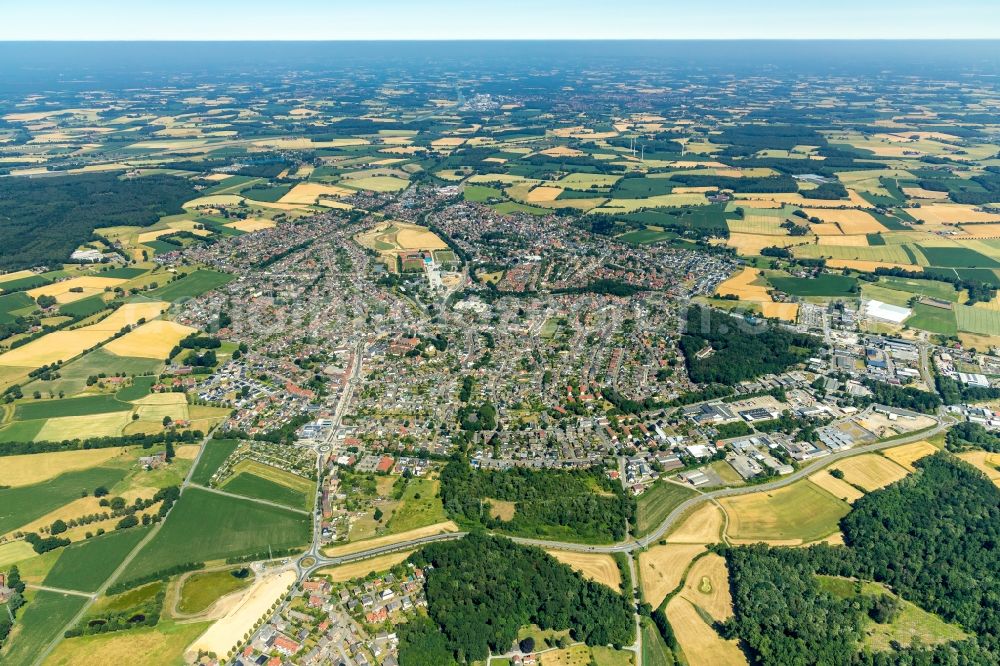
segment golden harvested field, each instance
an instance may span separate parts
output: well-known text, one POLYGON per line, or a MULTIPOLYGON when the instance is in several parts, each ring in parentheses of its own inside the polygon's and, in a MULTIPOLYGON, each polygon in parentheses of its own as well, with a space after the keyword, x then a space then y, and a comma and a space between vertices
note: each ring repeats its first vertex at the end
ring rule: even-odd
POLYGON ((160 359, 166 359, 172 349, 178 342, 192 333, 196 332, 195 328, 164 320, 153 320, 142 325, 123 336, 108 343, 104 349, 120 356, 160 359))
POLYGON ((963 225, 959 228, 967 234, 963 238, 985 239, 1000 238, 1000 224, 987 223, 985 224, 975 224, 963 225))
POLYGON ((869 492, 879 489, 903 478, 908 474, 907 470, 883 456, 872 453, 848 458, 835 464, 833 468, 840 469, 844 474, 844 480, 862 488, 869 492))
POLYGON ((466 139, 461 137, 441 137, 443 138, 436 139, 431 142, 431 145, 436 148, 451 148, 460 146, 466 142, 466 139))
POLYGON ((33 276, 36 274, 29 270, 20 270, 0 275, 0 287, 5 282, 33 276))
POLYGON ((505 521, 510 521, 516 513, 516 502, 500 500, 493 498, 486 498, 490 505, 490 515, 495 518, 505 521))
POLYGON ((770 297, 766 286, 762 284, 752 284, 760 278, 760 270, 753 268, 744 268, 740 273, 720 284, 717 290, 719 296, 733 295, 738 296, 741 300, 770 302, 770 297))
POLYGON ((540 151, 541 154, 553 157, 576 157, 584 155, 584 152, 576 149, 564 146, 556 146, 540 151))
POLYGON ((725 518, 722 509, 713 502, 706 502, 701 505, 681 522, 665 539, 669 543, 711 544, 719 542, 725 518))
POLYGON ((550 202, 555 200, 563 191, 562 187, 546 186, 538 186, 533 189, 526 195, 525 200, 530 203, 541 202, 550 202))
POLYGON ((849 483, 844 480, 838 479, 831 475, 828 470, 824 469, 809 476, 808 480, 839 499, 851 503, 861 498, 864 494, 849 483))
POLYGON ((947 192, 942 192, 929 190, 919 187, 902 187, 901 189, 908 198, 915 199, 927 199, 931 200, 936 199, 947 199, 947 192))
POLYGON ((731 233, 729 238, 725 240, 725 245, 734 248, 741 255, 758 255, 761 249, 774 246, 781 247, 789 247, 811 243, 813 236, 799 237, 782 237, 770 235, 735 233, 731 233))
POLYGON ((400 229, 396 236, 396 241, 403 250, 422 250, 447 249, 447 244, 431 231, 423 227, 418 227, 415 225, 409 225, 400 229))
POLYGON ((1000 454, 983 451, 970 451, 959 454, 960 458, 978 468, 996 485, 1000 488, 1000 454))
POLYGON ((87 433, 87 437, 116 436, 121 435, 123 428, 131 421, 131 413, 126 411, 112 413, 59 417, 47 419, 35 438, 38 441, 61 441, 80 437, 80 433, 87 433))
POLYGON ((354 562, 320 570, 317 575, 329 577, 332 582, 343 582, 367 576, 369 573, 385 571, 404 561, 415 551, 408 550, 354 562))
POLYGON ((838 224, 845 235, 864 234, 889 231, 871 215, 866 211, 851 209, 823 209, 809 208, 803 210, 810 217, 816 217, 828 223, 838 224))
POLYGON ((958 204, 924 204, 920 208, 908 209, 909 213, 915 218, 930 224, 948 225, 964 222, 1000 222, 1000 214, 983 212, 975 210, 973 206, 958 204))
POLYGON ((764 317, 780 319, 786 321, 795 322, 797 319, 797 315, 799 307, 799 303, 782 303, 769 302, 765 303, 760 303, 761 312, 764 317))
POLYGON ((105 278, 93 276, 82 276, 72 278, 29 290, 27 294, 33 298, 43 295, 54 296, 59 304, 73 302, 96 294, 103 293, 106 287, 112 288, 127 281, 117 278, 105 278), (79 289, 82 291, 69 291, 72 289, 79 289))
POLYGON ((213 207, 232 206, 237 205, 245 199, 241 196, 233 194, 218 194, 199 197, 183 204, 183 208, 190 209, 201 207, 213 207))
POLYGON ((909 444, 907 444, 883 450, 882 455, 910 471, 914 471, 913 463, 918 460, 926 456, 938 452, 938 448, 926 441, 919 441, 909 444))
POLYGON ((554 550, 545 551, 557 560, 579 572, 586 578, 607 586, 616 591, 620 591, 622 582, 620 572, 615 561, 612 556, 606 554, 588 553, 554 550))
POLYGON ((717 621, 724 621, 733 615, 732 600, 728 583, 728 573, 725 559, 721 556, 714 553, 710 553, 696 561, 689 572, 683 589, 680 594, 707 612, 717 621))
POLYGON ((819 236, 817 243, 819 246, 829 245, 845 247, 868 247, 869 243, 866 235, 854 235, 850 236, 836 235, 824 235, 817 231, 814 227, 830 227, 835 225, 812 225, 815 231, 819 236))
POLYGON ((38 483, 55 477, 66 472, 85 469, 99 465, 111 459, 123 455, 123 449, 119 448, 96 449, 12 456, 3 458, 3 473, 4 485, 16 487, 38 483))
POLYGON ((744 219, 728 220, 726 223, 731 233, 756 234, 770 236, 788 236, 787 230, 781 226, 783 219, 775 216, 753 215, 747 214, 744 219))
POLYGON ((331 185, 320 183, 305 182, 297 184, 279 199, 279 203, 286 204, 292 204, 311 205, 315 204, 319 197, 333 198, 352 195, 356 192, 351 189, 335 185, 331 185))
POLYGON ((723 640, 710 625, 706 624, 690 601, 678 594, 667 606, 666 615, 689 666, 731 666, 746 665, 747 661, 736 640, 723 640))
POLYGON ((808 226, 812 232, 821 238, 828 237, 834 237, 839 238, 844 234, 838 225, 831 223, 812 223, 808 226))
POLYGON ((378 192, 392 192, 402 190, 409 186, 409 181, 404 179, 393 176, 373 176, 362 178, 354 178, 345 182, 358 189, 363 189, 378 192))
POLYGON ((263 218, 250 218, 228 223, 224 225, 247 233, 259 231, 265 229, 273 228, 277 225, 274 221, 263 218))
POLYGON ((232 176, 232 174, 222 173, 213 173, 202 177, 203 179, 215 182, 225 180, 232 176))
POLYGON ((390 545, 414 539, 440 534, 460 531, 458 525, 452 521, 446 521, 404 532, 376 538, 363 540, 327 548, 323 551, 327 556, 334 557, 346 555, 382 546, 390 545))
POLYGON ((755 207, 764 207, 761 202, 772 202, 776 208, 784 204, 792 205, 803 208, 840 208, 846 205, 870 209, 875 207, 854 191, 849 189, 849 200, 830 200, 808 199, 797 193, 765 193, 761 194, 755 193, 735 193, 736 200, 752 200, 755 207))
POLYGON ((679 585, 686 569, 694 557, 705 550, 705 546, 700 544, 669 544, 653 546, 638 556, 638 571, 645 600, 655 608, 660 605, 668 593, 679 585))
POLYGON ((126 325, 135 325, 139 319, 152 319, 156 317, 170 305, 165 302, 154 302, 125 304, 97 323, 71 331, 57 331, 0 355, 0 366, 7 366, 36 368, 59 360, 66 361, 109 338, 126 325))

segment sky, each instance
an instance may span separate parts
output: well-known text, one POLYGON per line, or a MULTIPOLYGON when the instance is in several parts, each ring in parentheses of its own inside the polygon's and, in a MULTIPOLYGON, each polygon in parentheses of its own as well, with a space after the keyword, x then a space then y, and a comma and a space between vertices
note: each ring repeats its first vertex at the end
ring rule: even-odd
POLYGON ((0 41, 43 40, 343 40, 634 39, 1000 39, 1000 0, 981 0, 577 0, 339 0, 0 0, 0 41))

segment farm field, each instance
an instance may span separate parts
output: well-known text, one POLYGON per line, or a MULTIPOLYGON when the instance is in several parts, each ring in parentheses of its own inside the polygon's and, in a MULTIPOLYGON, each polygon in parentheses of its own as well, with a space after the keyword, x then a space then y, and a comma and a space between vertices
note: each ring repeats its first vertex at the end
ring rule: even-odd
POLYGON ((689 666, 713 666, 724 664, 735 666, 748 663, 736 640, 725 641, 715 631, 699 614, 694 604, 682 595, 678 595, 667 605, 666 614, 689 666))
POLYGON ((195 328, 163 320, 155 320, 144 324, 123 336, 108 343, 105 347, 106 351, 122 356, 156 359, 166 359, 173 347, 182 339, 195 332, 195 328))
POLYGON ((125 477, 125 470, 108 467, 93 467, 88 469, 66 472, 45 481, 35 484, 0 490, 0 534, 4 534, 21 526, 25 525, 74 500, 79 499, 84 491, 92 493, 95 488, 102 486, 110 488, 125 477))
POLYGON ((724 512, 715 504, 708 501, 699 505, 676 525, 668 534, 666 538, 668 543, 690 543, 701 544, 716 543, 720 540, 725 517, 724 512))
POLYGON ((192 298, 222 286, 233 280, 235 276, 207 269, 199 269, 178 280, 169 283, 149 292, 149 296, 172 302, 185 298, 192 298))
POLYGON ((938 448, 926 441, 920 441, 909 444, 902 445, 883 450, 881 454, 893 462, 904 468, 910 472, 914 471, 913 463, 919 459, 937 452, 938 448))
POLYGON ((15 487, 36 484, 56 477, 67 472, 89 469, 122 455, 121 448, 105 448, 12 456, 5 456, 2 461, 5 485, 15 487))
MULTIPOLYGON (((297 509, 308 509, 312 501, 312 494, 311 489, 306 492, 274 480, 275 473, 264 476, 259 475, 253 471, 236 471, 221 487, 225 491, 247 497, 265 500, 297 509)), ((253 469, 265 466, 257 465, 253 469)))
POLYGON ((848 513, 849 506, 808 481, 801 481, 775 491, 755 493, 719 500, 729 517, 728 535, 735 541, 744 542, 764 541, 772 544, 791 545, 819 540, 837 531, 839 519, 848 513))
POLYGON ((191 479, 192 482, 201 485, 207 485, 217 470, 236 449, 238 445, 238 440, 210 439, 204 444, 205 449, 191 479))
POLYGON ((659 526, 671 511, 687 499, 696 495, 695 491, 677 484, 660 481, 647 490, 637 501, 637 518, 636 529, 639 536, 646 534, 659 526))
POLYGON ((86 597, 43 591, 34 592, 28 603, 20 612, 15 627, 0 653, 0 659, 5 664, 19 666, 31 664, 39 653, 52 641, 58 637, 63 628, 86 603, 86 597))
POLYGON ((641 625, 642 654, 640 663, 644 666, 671 666, 675 663, 672 651, 668 648, 654 623, 649 618, 643 618, 641 625))
POLYGON ((705 551, 705 546, 701 544, 669 544, 663 545, 655 545, 638 555, 638 572, 644 599, 655 608, 661 604, 668 593, 675 589, 683 580, 687 568, 694 558, 705 551))
POLYGON ((117 531, 74 544, 63 549, 53 568, 49 572, 44 581, 45 585, 58 588, 93 592, 97 591, 128 554, 149 533, 147 528, 134 527, 130 529, 117 531))
POLYGON ((616 591, 620 591, 622 582, 619 569, 613 557, 606 554, 583 553, 550 549, 545 551, 560 562, 569 566, 580 573, 586 578, 607 586, 616 591))
POLYGON ((870 492, 886 486, 905 477, 908 472, 890 459, 877 454, 862 454, 864 455, 850 457, 835 464, 832 468, 841 470, 844 474, 844 480, 854 485, 859 486, 870 492))
POLYGON ((82 663, 128 663, 135 666, 158 666, 182 663, 182 654, 187 646, 211 624, 206 622, 186 623, 177 623, 162 619, 156 627, 135 629, 130 631, 79 637, 63 640, 44 663, 48 666, 75 666, 82 663))
POLYGON ((153 539, 139 553, 122 574, 121 581, 127 582, 181 565, 265 552, 269 546, 275 551, 304 545, 309 539, 309 516, 217 494, 195 487, 189 487, 177 502, 168 519, 153 539))
POLYGON ((333 582, 344 582, 364 577, 371 573, 385 571, 404 561, 415 551, 407 550, 349 563, 322 569, 317 574, 328 578, 333 582))

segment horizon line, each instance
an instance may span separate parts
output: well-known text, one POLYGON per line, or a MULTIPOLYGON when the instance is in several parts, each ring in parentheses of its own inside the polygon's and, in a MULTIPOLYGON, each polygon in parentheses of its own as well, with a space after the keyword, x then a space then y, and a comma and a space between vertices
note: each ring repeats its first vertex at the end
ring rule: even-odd
POLYGON ((41 44, 158 43, 343 43, 466 43, 489 42, 530 42, 537 43, 560 42, 728 42, 929 42, 1000 42, 1000 36, 992 37, 689 37, 565 37, 543 38, 498 37, 480 38, 396 38, 374 39, 286 39, 279 38, 267 39, 129 39, 0 39, 0 44, 41 44))

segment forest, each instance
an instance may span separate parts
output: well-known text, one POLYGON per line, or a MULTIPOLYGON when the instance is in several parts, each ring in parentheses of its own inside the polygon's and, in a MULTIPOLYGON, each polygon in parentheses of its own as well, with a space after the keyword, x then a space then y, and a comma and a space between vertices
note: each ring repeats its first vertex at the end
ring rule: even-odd
POLYGON ((918 461, 916 474, 859 499, 841 523, 847 547, 814 546, 807 549, 773 548, 761 545, 723 549, 729 569, 735 616, 719 627, 724 636, 740 638, 752 664, 804 664, 808 663, 893 665, 914 664, 996 664, 1000 658, 1000 551, 996 546, 1000 537, 1000 492, 978 470, 945 452, 918 461), (886 623, 894 610, 877 597, 853 596, 841 599, 822 588, 815 573, 881 582, 902 598, 965 629, 976 637, 930 647, 896 645, 893 652, 872 652, 862 649, 863 625, 869 621, 886 623))
POLYGON ((502 471, 474 470, 466 459, 454 458, 446 465, 441 474, 441 496, 445 509, 453 519, 469 525, 504 531, 514 535, 529 537, 564 536, 591 542, 611 542, 626 538, 626 523, 634 516, 635 504, 618 483, 612 483, 596 470, 566 470, 513 468, 502 471), (516 503, 515 515, 507 521, 491 515, 490 499, 516 503))
POLYGON ((505 653, 511 648, 521 627, 536 623, 541 629, 570 630, 571 639, 593 646, 604 645, 624 646, 634 641, 635 626, 629 601, 606 586, 584 579, 581 575, 537 548, 522 546, 502 537, 473 533, 460 540, 430 544, 411 556, 410 562, 427 570, 426 587, 429 620, 420 620, 400 628, 400 666, 437 666, 486 659, 489 653, 505 653))
POLYGON ((779 373, 809 357, 821 347, 821 341, 813 335, 795 333, 773 324, 751 326, 744 321, 723 313, 693 305, 687 312, 685 333, 681 336, 680 346, 684 356, 689 376, 694 381, 702 384, 717 383, 730 385, 771 373, 779 373), (698 358, 698 353, 709 346, 715 351, 704 358, 698 358))
POLYGON ((0 178, 0 244, 5 250, 0 256, 0 270, 14 270, 43 265, 55 266, 64 263, 78 246, 90 239, 95 228, 124 225, 149 226, 163 216, 182 212, 181 204, 198 196, 190 182, 184 179, 163 175, 121 180, 115 172, 89 175, 36 178, 0 178))

